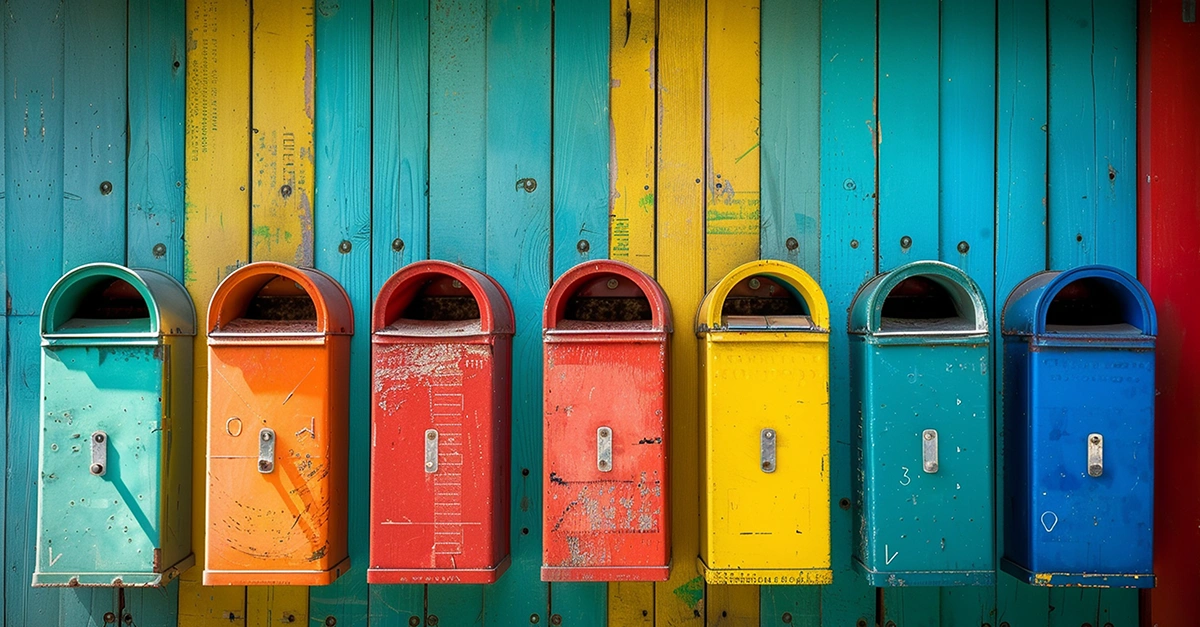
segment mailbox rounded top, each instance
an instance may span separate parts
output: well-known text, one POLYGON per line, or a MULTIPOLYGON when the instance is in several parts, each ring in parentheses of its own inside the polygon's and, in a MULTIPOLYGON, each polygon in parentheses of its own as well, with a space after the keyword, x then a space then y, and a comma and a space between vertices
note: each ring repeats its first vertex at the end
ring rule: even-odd
POLYGON ((277 333, 335 335, 352 335, 354 331, 352 307, 348 295, 335 279, 317 269, 296 267, 285 263, 265 261, 252 263, 237 269, 219 284, 209 305, 207 327, 208 333, 273 334, 277 333), (277 299, 282 305, 262 305, 260 300, 277 299), (257 322, 279 323, 279 328, 256 324, 257 322), (300 302, 300 306, 288 305, 288 300, 300 302), (268 310, 265 314, 255 309, 268 310))
POLYGON ((1156 312, 1148 292, 1131 274, 1117 268, 1103 265, 1087 265, 1064 271, 1047 271, 1032 275, 1016 287, 1008 297, 1002 315, 1002 333, 1013 335, 1075 334, 1138 335, 1153 336, 1157 334, 1156 312))
POLYGON ((823 292, 815 280, 803 270, 791 264, 775 260, 759 260, 746 263, 733 270, 720 280, 705 296, 698 311, 697 333, 724 329, 729 326, 726 320, 726 303, 735 289, 741 289, 744 281, 747 288, 753 288, 751 281, 757 277, 766 278, 770 283, 764 286, 760 278, 758 289, 768 289, 779 283, 787 291, 787 296, 798 298, 805 309, 811 324, 788 324, 774 325, 765 315, 763 326, 751 324, 745 328, 758 328, 769 331, 782 331, 788 328, 798 328, 811 332, 828 332, 830 319, 827 301, 823 292))
POLYGON ((976 283, 962 270, 944 262, 930 260, 912 262, 876 276, 864 284, 855 295, 850 310, 849 333, 876 335, 881 334, 910 335, 987 335, 989 326, 985 296, 976 283))
POLYGON ((444 261, 430 260, 412 263, 393 274, 383 285, 374 304, 372 316, 372 332, 386 332, 401 319, 413 322, 395 330, 395 334, 444 335, 481 334, 510 335, 515 332, 515 316, 509 298, 501 286, 490 276, 467 267, 444 261), (462 322, 452 328, 439 328, 428 323, 439 321, 462 322))
POLYGON ((183 286, 171 276, 153 269, 133 269, 110 263, 93 263, 80 266, 68 272, 55 283, 48 294, 41 311, 41 332, 43 336, 131 336, 194 336, 196 332, 196 317, 191 298, 183 286))
POLYGON ((628 264, 612 260, 595 260, 581 263, 568 270, 556 280, 548 293, 543 316, 543 330, 586 330, 605 331, 618 329, 671 332, 672 323, 669 302, 661 287, 653 278, 628 264))

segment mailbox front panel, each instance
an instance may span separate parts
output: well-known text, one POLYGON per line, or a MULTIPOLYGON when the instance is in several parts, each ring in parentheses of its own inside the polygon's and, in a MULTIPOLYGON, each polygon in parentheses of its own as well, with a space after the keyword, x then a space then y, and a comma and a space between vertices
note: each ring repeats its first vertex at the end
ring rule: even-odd
POLYGON ((784 584, 818 584, 831 582, 830 562, 828 348, 824 335, 805 341, 788 340, 785 333, 758 333, 749 341, 737 341, 735 333, 710 333, 704 344, 703 366, 705 421, 705 483, 703 487, 702 552, 706 579, 711 583, 784 584), (773 429, 774 467, 765 470, 764 429, 773 429))
POLYGON ((670 558, 666 455, 666 345, 664 341, 619 341, 597 342, 556 340, 545 343, 545 390, 543 566, 543 580, 666 580, 670 558))

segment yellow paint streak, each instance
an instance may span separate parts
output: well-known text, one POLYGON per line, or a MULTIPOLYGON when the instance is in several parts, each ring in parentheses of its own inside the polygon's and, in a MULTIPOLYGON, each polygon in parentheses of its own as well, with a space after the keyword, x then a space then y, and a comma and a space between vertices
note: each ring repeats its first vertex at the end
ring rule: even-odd
POLYGON ((285 0, 260 0, 255 2, 252 57, 253 72, 252 189, 252 256, 254 261, 280 261, 302 266, 313 266, 314 124, 313 120, 315 29, 312 4, 285 0))
MULTIPOLYGON (((655 41, 657 29, 656 1, 652 0, 611 0, 610 101, 612 124, 610 218, 610 258, 628 262, 643 271, 653 275, 655 268, 655 88, 655 41)), ((610 606, 610 622, 615 621, 610 606)))
POLYGON ((707 287, 711 287, 728 272, 742 263, 759 258, 760 190, 760 25, 760 0, 730 0, 708 3, 707 110, 708 156, 706 179, 706 239, 707 287))
POLYGON ((704 624, 704 584, 694 560, 699 548, 699 482, 695 479, 698 466, 697 379, 697 339, 693 331, 695 313, 704 293, 704 264, 697 252, 704 250, 703 187, 704 90, 704 0, 661 0, 659 6, 658 102, 657 219, 658 280, 667 293, 672 306, 674 330, 671 340, 671 446, 670 453, 673 567, 669 581, 655 584, 655 623, 657 627, 698 626, 704 624))
POLYGON ((250 109, 250 12, 248 0, 191 0, 187 1, 186 170, 185 268, 184 281, 197 310, 198 331, 194 349, 194 389, 192 543, 197 565, 185 573, 179 582, 179 627, 227 627, 244 624, 245 587, 206 587, 199 584, 204 560, 207 399, 206 307, 218 283, 249 258, 249 147, 247 143, 250 109))

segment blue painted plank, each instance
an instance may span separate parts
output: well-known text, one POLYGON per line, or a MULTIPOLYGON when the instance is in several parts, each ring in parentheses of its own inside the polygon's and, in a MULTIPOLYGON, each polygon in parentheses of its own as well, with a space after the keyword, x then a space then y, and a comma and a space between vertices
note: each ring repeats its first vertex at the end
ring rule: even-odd
POLYGON ((551 59, 551 5, 549 0, 487 0, 487 68, 486 153, 487 187, 486 270, 504 286, 511 298, 518 323, 513 345, 513 376, 511 534, 512 565, 503 577, 484 591, 484 620, 487 625, 501 627, 547 622, 549 605, 548 586, 540 581, 541 548, 542 424, 540 315, 551 276, 550 237, 551 167, 550 69, 551 59), (521 178, 539 181, 536 189, 516 185, 521 178))
POLYGON ((846 312, 853 294, 876 270, 875 219, 877 121, 875 113, 876 37, 875 4, 852 0, 828 0, 822 4, 821 19, 821 220, 820 263, 822 269, 821 286, 828 300, 831 314, 831 371, 830 375, 832 535, 833 584, 821 588, 821 624, 828 627, 875 623, 875 591, 851 568, 852 522, 850 513, 851 485, 851 426, 850 422, 846 312))
POLYGON ((349 404, 348 546, 351 568, 330 585, 310 588, 309 621, 346 627, 366 627, 368 620, 368 590, 366 580, 368 557, 368 523, 370 418, 369 321, 373 298, 371 264, 371 78, 372 28, 370 3, 362 0, 343 2, 317 2, 315 30, 314 146, 315 150, 314 265, 329 274, 345 288, 353 308, 356 333, 351 339, 349 404))
MULTIPOLYGON (((820 182, 821 32, 819 0, 762 0, 761 67, 761 191, 762 199, 760 247, 763 258, 784 260, 797 265, 821 281, 820 182)), ((761 586, 760 591, 760 624, 764 626, 817 627, 820 623, 821 588, 809 586, 761 586)))

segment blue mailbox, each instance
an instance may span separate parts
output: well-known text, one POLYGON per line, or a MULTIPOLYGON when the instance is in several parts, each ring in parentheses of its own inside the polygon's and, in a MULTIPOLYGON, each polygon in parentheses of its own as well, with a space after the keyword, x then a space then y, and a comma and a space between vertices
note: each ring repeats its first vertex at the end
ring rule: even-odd
POLYGON ((1002 322, 1004 338, 1005 548, 1002 569, 1025 582, 1039 586, 1152 587, 1154 382, 1156 318, 1149 294, 1131 275, 1107 266, 1086 266, 1062 272, 1045 272, 1032 276, 1016 287, 1005 305, 1002 322))

